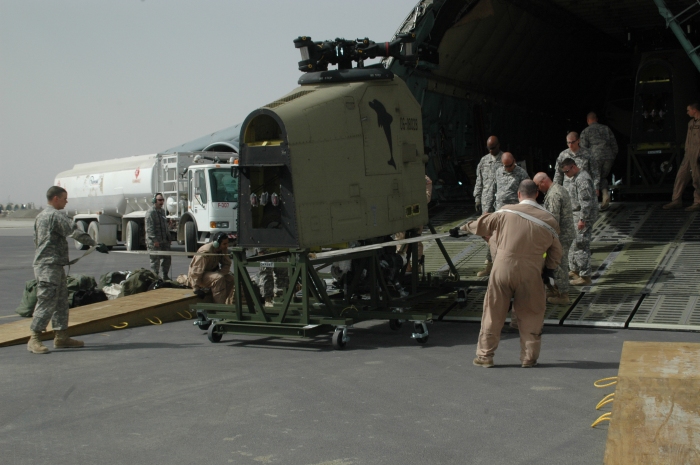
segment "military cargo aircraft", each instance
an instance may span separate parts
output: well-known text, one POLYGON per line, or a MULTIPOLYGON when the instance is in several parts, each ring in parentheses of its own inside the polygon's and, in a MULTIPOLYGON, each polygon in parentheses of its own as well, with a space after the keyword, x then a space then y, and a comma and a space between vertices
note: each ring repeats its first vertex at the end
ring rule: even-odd
MULTIPOLYGON (((699 60, 695 52, 685 53, 699 43, 698 26, 700 5, 686 0, 644 0, 611 2, 603 0, 420 0, 401 24, 396 34, 414 33, 417 62, 404 65, 389 57, 381 64, 405 81, 421 106, 425 152, 430 157, 425 171, 435 181, 437 197, 469 197, 477 161, 486 152, 485 141, 491 133, 499 136, 503 150, 512 151, 531 173, 542 170, 552 172, 554 159, 565 147, 565 136, 568 131, 581 131, 586 125, 585 114, 595 110, 601 122, 614 128, 620 150, 613 174, 629 192, 669 192, 682 155, 686 121, 685 109, 690 100, 697 98, 699 60)), ((169 151, 238 151, 239 124, 174 148, 169 151)))

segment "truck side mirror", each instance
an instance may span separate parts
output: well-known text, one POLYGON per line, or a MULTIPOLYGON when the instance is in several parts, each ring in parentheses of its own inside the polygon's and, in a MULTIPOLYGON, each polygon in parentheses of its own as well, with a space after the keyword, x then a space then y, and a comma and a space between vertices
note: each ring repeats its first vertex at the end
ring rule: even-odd
POLYGON ((196 191, 199 191, 200 187, 200 180, 198 174, 199 173, 195 173, 194 177, 193 175, 194 186, 196 191))

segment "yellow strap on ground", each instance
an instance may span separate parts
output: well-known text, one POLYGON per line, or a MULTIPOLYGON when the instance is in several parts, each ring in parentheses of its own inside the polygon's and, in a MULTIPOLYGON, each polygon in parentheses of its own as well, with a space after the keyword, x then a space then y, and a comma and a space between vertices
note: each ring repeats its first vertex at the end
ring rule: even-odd
POLYGON ((607 387, 616 384, 617 382, 618 377, 616 376, 614 377, 602 378, 593 383, 595 387, 600 388, 607 387), (615 380, 611 382, 606 384, 598 384, 605 381, 609 381, 611 380, 615 380))
POLYGON ((158 321, 154 321, 148 318, 145 319, 150 323, 154 325, 161 325, 162 323, 162 321, 157 317, 153 317, 153 318, 158 321))
POLYGON ((109 325, 112 327, 116 329, 123 329, 127 327, 128 327, 129 323, 128 322, 124 322, 119 325, 109 325))
POLYGON ((342 316, 345 311, 348 310, 354 310, 355 312, 359 312, 359 310, 353 305, 350 306, 345 308, 341 311, 339 316, 342 316))
POLYGON ((606 404, 614 401, 613 396, 614 398, 615 393, 612 393, 607 395, 596 405, 596 410, 599 410, 602 406, 606 405, 606 404))
POLYGON ((181 312, 177 312, 177 314, 183 318, 188 320, 193 318, 191 314, 186 312, 185 314, 179 313, 181 312))
POLYGON ((600 423, 604 421, 611 421, 610 415, 611 417, 612 412, 608 412, 600 416, 591 426, 591 427, 595 427, 596 426, 600 423))

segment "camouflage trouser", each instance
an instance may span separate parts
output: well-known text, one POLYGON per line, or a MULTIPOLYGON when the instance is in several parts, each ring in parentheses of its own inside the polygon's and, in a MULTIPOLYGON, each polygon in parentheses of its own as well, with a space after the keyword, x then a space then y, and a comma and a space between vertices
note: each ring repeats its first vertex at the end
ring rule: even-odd
MULTIPOLYGON (((150 259, 151 269, 157 277, 159 274, 159 268, 162 268, 162 279, 169 279, 169 273, 171 266, 171 256, 157 255, 150 255, 149 257, 150 259)), ((149 246, 148 249, 150 251, 168 251, 172 249, 169 243, 162 243, 157 247, 153 246, 149 246)))
POLYGON ((569 271, 569 262, 568 255, 572 246, 573 238, 560 236, 560 240, 562 247, 563 255, 560 263, 555 272, 555 282, 558 290, 562 296, 568 295, 570 287, 569 281, 570 279, 568 275, 569 271))
MULTIPOLYGON (((261 265, 258 275, 258 284, 263 298, 267 299, 281 294, 286 291, 289 285, 289 268, 265 267, 261 265)), ((268 261, 277 262, 285 262, 286 260, 280 257, 268 261)), ((268 253, 267 249, 257 249, 257 254, 263 254, 268 253)))
POLYGON ((576 235, 569 251, 569 266, 571 270, 575 272, 580 276, 591 276, 591 253, 590 249, 592 238, 592 226, 595 222, 595 218, 582 230, 578 230, 577 224, 580 218, 575 212, 574 217, 574 224, 576 227, 576 235))
POLYGON ((33 318, 30 328, 32 331, 41 332, 45 330, 51 320, 53 330, 64 330, 68 328, 68 316, 69 308, 66 276, 63 266, 57 266, 43 265, 41 266, 34 266, 34 272, 37 283, 37 303, 34 310, 33 318))
POLYGON ((611 171, 614 161, 615 160, 600 160, 598 161, 600 168, 600 182, 599 187, 601 191, 604 189, 608 189, 609 185, 608 179, 607 179, 611 171))

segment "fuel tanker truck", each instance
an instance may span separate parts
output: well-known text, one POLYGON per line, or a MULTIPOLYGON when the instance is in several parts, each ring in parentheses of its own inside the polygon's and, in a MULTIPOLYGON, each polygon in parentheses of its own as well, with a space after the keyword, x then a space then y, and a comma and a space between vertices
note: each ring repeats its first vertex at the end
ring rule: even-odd
MULTIPOLYGON (((199 245, 208 242, 212 235, 220 231, 236 234, 237 228, 238 171, 234 169, 238 162, 238 154, 231 152, 226 153, 206 152, 178 152, 135 156, 88 163, 76 164, 72 169, 57 174, 54 184, 67 189, 69 201, 65 211, 76 223, 79 229, 87 232, 96 241, 111 246, 125 244, 128 250, 145 249, 145 214, 153 204, 156 193, 161 193, 166 200, 164 206, 171 230, 171 235, 190 252, 196 251, 199 245)), ((76 241, 75 246, 80 250, 86 247, 76 241)))

